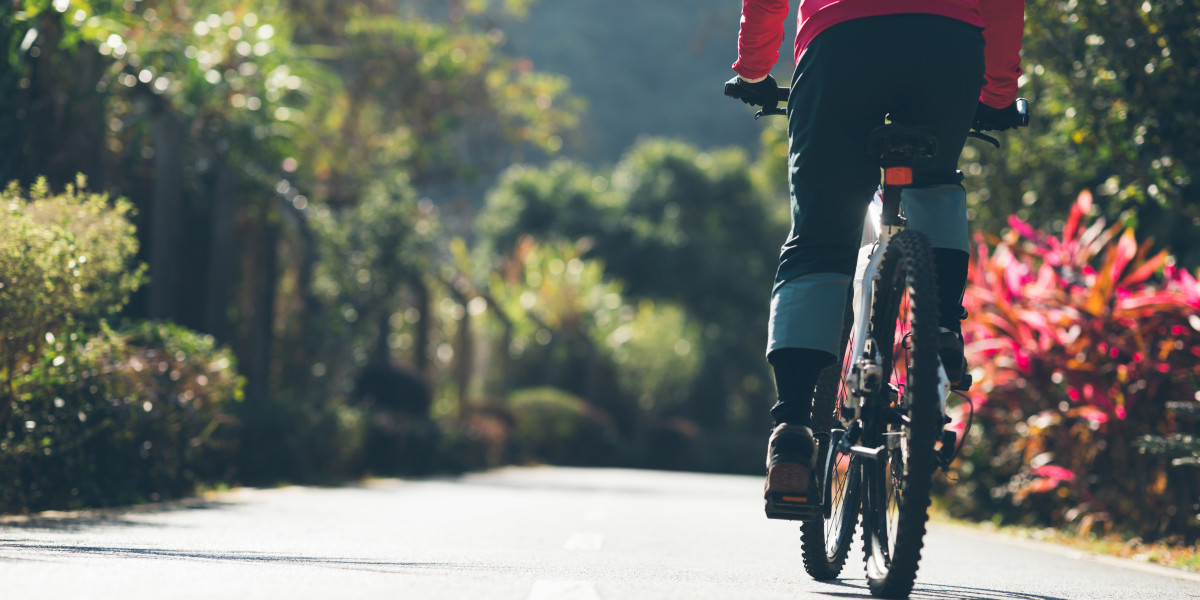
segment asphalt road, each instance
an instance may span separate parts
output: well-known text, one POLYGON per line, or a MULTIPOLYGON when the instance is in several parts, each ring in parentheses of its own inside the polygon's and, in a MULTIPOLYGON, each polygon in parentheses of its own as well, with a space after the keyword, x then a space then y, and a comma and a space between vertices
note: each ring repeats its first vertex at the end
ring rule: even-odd
MULTIPOLYGON (((762 517, 759 478, 646 471, 524 468, 443 480, 404 481, 384 480, 353 487, 237 491, 194 502, 0 523, 0 599, 260 599, 406 598, 549 600, 749 598, 867 598, 859 555, 852 556, 840 581, 818 584, 807 577, 800 564, 798 527, 762 517)), ((1200 577, 937 524, 930 530, 913 599, 975 598, 1001 600, 1200 598, 1200 577)))

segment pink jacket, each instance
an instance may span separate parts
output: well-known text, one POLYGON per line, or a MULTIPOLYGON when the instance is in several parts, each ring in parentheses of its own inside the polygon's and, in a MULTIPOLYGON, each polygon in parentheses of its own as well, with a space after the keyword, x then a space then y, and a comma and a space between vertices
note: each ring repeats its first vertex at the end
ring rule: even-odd
MULTIPOLYGON (((819 33, 832 25, 858 18, 891 14, 912 13, 933 14, 957 19, 984 29, 987 85, 981 90, 980 100, 995 108, 1005 108, 1016 98, 1020 68, 1020 53, 1024 19, 1024 0, 800 0, 794 58, 797 62, 810 41, 819 33)), ((738 47, 738 59, 732 68, 745 79, 758 79, 768 74, 778 60, 783 34, 783 23, 789 11, 789 0, 743 0, 743 5, 738 47)))

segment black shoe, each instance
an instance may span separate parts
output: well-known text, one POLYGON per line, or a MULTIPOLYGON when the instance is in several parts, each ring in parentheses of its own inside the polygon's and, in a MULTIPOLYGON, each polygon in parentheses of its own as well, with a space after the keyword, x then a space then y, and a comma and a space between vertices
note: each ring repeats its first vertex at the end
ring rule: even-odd
POLYGON ((952 387, 957 387, 962 381, 967 369, 964 351, 964 342, 961 334, 942 327, 940 330, 938 339, 939 345, 939 356, 952 387))
POLYGON ((785 424, 777 425, 770 436, 767 459, 767 478, 764 491, 767 517, 773 519, 804 520, 821 519, 819 486, 815 485, 813 479, 816 463, 816 445, 811 428, 804 426, 785 424))

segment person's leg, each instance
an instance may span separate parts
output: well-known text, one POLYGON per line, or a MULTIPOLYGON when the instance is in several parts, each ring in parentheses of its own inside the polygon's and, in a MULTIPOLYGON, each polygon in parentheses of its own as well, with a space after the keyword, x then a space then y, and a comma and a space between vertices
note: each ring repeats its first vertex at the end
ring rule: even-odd
POLYGON ((864 150, 868 132, 883 122, 884 107, 872 84, 873 54, 869 34, 861 23, 852 20, 824 31, 809 45, 796 68, 789 103, 789 162, 793 225, 782 251, 771 303, 768 356, 776 377, 778 400, 771 413, 777 422, 768 444, 766 496, 768 517, 792 519, 819 518, 819 496, 810 488, 815 467, 815 446, 810 426, 814 386, 821 371, 836 360, 847 292, 854 271, 865 212, 878 179, 878 166, 864 150))
POLYGON ((882 123, 885 106, 873 87, 871 72, 875 63, 863 22, 853 21, 825 30, 808 46, 795 71, 789 103, 789 165, 792 206, 792 228, 782 250, 771 302, 767 355, 775 373, 779 400, 771 411, 776 423, 809 425, 813 389, 820 372, 834 361, 839 346, 846 295, 855 267, 865 211, 878 180, 878 166, 865 151, 867 132, 882 123))

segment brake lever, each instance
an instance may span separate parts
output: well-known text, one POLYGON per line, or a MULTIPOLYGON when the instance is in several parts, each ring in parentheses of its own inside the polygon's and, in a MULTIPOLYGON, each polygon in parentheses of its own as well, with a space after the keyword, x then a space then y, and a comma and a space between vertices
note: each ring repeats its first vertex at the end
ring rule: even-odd
POLYGON ((1002 146, 1001 145, 998 139, 982 133, 973 129, 968 132, 967 136, 982 140, 992 145, 998 149, 1002 146))
POLYGON ((768 115, 782 115, 786 116, 787 112, 785 108, 772 107, 768 108, 764 107, 755 114, 755 120, 756 120, 763 116, 768 115))

